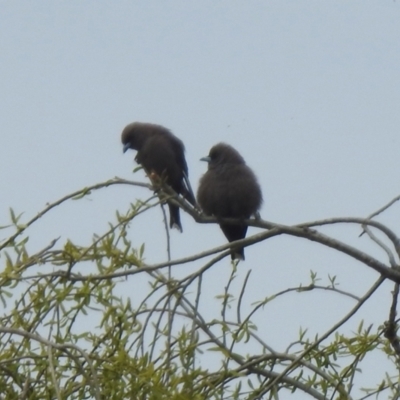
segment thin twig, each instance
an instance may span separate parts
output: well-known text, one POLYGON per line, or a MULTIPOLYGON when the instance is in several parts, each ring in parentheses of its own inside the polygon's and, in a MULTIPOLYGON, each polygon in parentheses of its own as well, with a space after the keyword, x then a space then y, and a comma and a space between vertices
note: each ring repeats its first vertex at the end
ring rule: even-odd
POLYGON ((382 207, 368 216, 367 219, 371 219, 376 216, 387 210, 390 207, 396 202, 400 200, 400 195, 392 199, 392 200, 382 207))
POLYGON ((48 353, 48 357, 49 367, 51 379, 53 383, 54 388, 58 400, 62 400, 62 398, 60 390, 56 377, 53 361, 52 350, 52 346, 50 345, 47 346, 48 353))
POLYGON ((387 246, 379 239, 374 235, 370 228, 365 225, 364 226, 364 232, 366 232, 371 240, 374 242, 385 251, 388 257, 390 264, 392 268, 396 268, 398 264, 396 262, 393 254, 389 248, 388 246, 387 246))
POLYGON ((0 251, 9 245, 21 234, 30 226, 35 222, 46 214, 51 210, 66 201, 72 199, 79 197, 83 197, 89 194, 92 190, 96 190, 104 188, 109 186, 122 184, 125 185, 131 185, 150 189, 153 187, 151 185, 139 182, 135 182, 122 179, 118 178, 115 178, 108 181, 90 186, 84 188, 67 195, 56 201, 47 205, 43 210, 25 224, 18 229, 17 232, 7 239, 4 243, 0 245, 0 251))
POLYGON ((349 313, 331 328, 310 346, 305 350, 286 368, 266 387, 263 393, 267 393, 275 385, 279 382, 281 378, 285 376, 297 366, 300 360, 301 360, 327 338, 341 326, 351 318, 371 296, 386 279, 380 276, 374 284, 360 300, 350 311, 349 313))
POLYGON ((238 299, 237 310, 237 318, 238 324, 241 324, 241 306, 243 298, 247 284, 249 277, 251 273, 251 271, 250 269, 247 273, 243 283, 241 291, 238 299))

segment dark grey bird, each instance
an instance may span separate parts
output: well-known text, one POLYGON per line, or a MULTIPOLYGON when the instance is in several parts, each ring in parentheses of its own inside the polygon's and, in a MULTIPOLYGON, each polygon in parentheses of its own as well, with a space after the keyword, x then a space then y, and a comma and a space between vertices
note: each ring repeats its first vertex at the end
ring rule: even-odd
MULTIPOLYGON (((195 205, 195 199, 190 187, 188 179, 188 169, 184 154, 185 150, 183 142, 174 135, 166 128, 162 126, 148 123, 135 122, 126 126, 123 131, 121 137, 124 153, 129 149, 137 150, 135 160, 138 164, 142 165, 145 171, 150 178, 156 176, 165 182, 178 194, 180 194, 193 205, 195 205)), ((170 214, 170 228, 175 227, 182 232, 182 228, 180 217, 179 207, 169 201, 168 203, 170 214)))
MULTIPOLYGON (((220 218, 236 218, 241 220, 248 219, 260 209, 263 200, 261 190, 256 177, 252 170, 247 166, 242 156, 230 145, 223 143, 219 143, 211 148, 208 156, 201 159, 208 162, 208 170, 200 180, 197 195, 197 199, 200 206, 206 215, 213 216, 220 218)), ((230 242, 245 238, 248 226, 240 221, 236 224, 232 224, 220 223, 220 227, 228 240, 230 242)), ((236 259, 240 259, 244 260, 244 247, 232 248, 231 256, 232 260, 236 259)))

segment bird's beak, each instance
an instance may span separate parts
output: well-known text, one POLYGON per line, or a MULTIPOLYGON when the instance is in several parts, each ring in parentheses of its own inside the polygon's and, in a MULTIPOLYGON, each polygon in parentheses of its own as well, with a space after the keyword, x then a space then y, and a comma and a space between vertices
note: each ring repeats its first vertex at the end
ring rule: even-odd
POLYGON ((125 153, 130 147, 130 143, 129 142, 123 145, 123 153, 125 153))
POLYGON ((209 163, 211 160, 212 159, 208 156, 201 158, 200 161, 204 161, 209 163))

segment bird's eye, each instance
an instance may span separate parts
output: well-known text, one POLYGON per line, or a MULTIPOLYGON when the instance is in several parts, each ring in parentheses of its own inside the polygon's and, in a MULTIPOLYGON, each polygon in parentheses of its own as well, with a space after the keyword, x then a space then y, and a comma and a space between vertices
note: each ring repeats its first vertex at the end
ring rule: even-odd
POLYGON ((218 153, 214 151, 215 152, 210 153, 210 157, 213 161, 214 160, 218 157, 218 153))

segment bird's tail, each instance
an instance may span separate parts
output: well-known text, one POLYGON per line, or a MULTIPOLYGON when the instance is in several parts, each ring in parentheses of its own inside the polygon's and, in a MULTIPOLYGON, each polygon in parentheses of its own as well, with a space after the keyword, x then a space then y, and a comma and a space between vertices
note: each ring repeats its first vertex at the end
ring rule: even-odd
POLYGON ((181 232, 183 231, 180 219, 180 211, 178 206, 168 203, 169 210, 170 214, 170 229, 175 228, 179 230, 181 232))
MULTIPOLYGON (((245 238, 247 232, 248 226, 243 224, 219 224, 222 230, 229 242, 231 242, 245 238)), ((244 247, 233 247, 231 253, 231 259, 234 260, 236 259, 241 260, 245 260, 244 251, 244 247)))
POLYGON ((245 260, 244 252, 244 248, 242 246, 241 248, 237 248, 233 249, 231 253, 231 257, 232 261, 237 260, 245 260))

